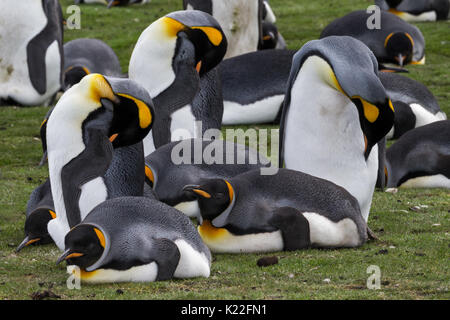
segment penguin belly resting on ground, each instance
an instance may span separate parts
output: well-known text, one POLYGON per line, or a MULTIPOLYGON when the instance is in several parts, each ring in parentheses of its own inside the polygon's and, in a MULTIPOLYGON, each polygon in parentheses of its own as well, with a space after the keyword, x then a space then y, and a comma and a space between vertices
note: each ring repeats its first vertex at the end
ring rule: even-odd
POLYGON ((141 197, 123 197, 105 201, 91 211, 82 223, 74 227, 65 238, 65 251, 58 260, 58 263, 66 259, 68 265, 76 265, 81 268, 80 276, 82 281, 95 283, 116 282, 145 282, 166 280, 176 278, 209 277, 211 261, 211 254, 188 217, 177 210, 159 201, 141 197))
POLYGON ((303 249, 313 247, 356 247, 362 245, 367 240, 367 226, 361 214, 357 200, 344 189, 328 181, 304 173, 281 168, 276 175, 261 175, 260 170, 253 170, 229 179, 208 179, 201 185, 187 185, 184 189, 198 198, 202 218, 198 230, 203 240, 213 252, 241 253, 246 252, 265 252, 303 249))
POLYGON ((320 38, 324 38, 330 36, 351 36, 365 43, 372 51, 380 63, 388 63, 403 66, 409 64, 425 64, 425 40, 421 32, 417 27, 410 24, 388 12, 381 11, 380 28, 368 29, 368 23, 372 14, 362 10, 352 12, 331 22, 322 32, 320 38))
MULTIPOLYGON (((152 120, 154 116, 151 99, 146 90, 131 80, 105 77, 99 74, 89 74, 65 93, 61 98, 49 117, 46 127, 46 142, 48 153, 49 175, 56 216, 48 224, 48 231, 50 235, 60 249, 64 249, 64 237, 70 229, 82 221, 87 214, 98 204, 113 196, 120 194, 120 188, 128 188, 129 186, 116 186, 117 190, 107 183, 106 175, 113 159, 113 149, 138 144, 151 130, 152 120)), ((134 177, 128 177, 132 183, 136 183, 136 192, 138 196, 143 194, 144 167, 143 162, 141 167, 135 170, 140 173, 134 177)))
POLYGON ((229 178, 254 169, 266 168, 270 165, 269 160, 262 156, 252 149, 245 146, 222 140, 189 139, 170 143, 159 148, 146 157, 146 181, 153 189, 159 200, 176 208, 190 217, 198 217, 200 213, 198 205, 197 198, 190 193, 183 190, 184 186, 190 184, 201 184, 203 180, 214 178, 229 178))
POLYGON ((450 188, 450 120, 446 120, 436 122, 417 128, 406 133, 391 146, 386 152, 387 186, 392 187, 431 188, 450 188))
POLYGON ((383 10, 388 11, 409 22, 421 22, 428 21, 445 20, 449 18, 450 0, 375 0, 375 4, 379 6, 383 10))
POLYGON ((272 123, 279 117, 283 103, 292 62, 295 51, 287 50, 276 50, 264 50, 243 55, 225 60, 219 66, 220 75, 221 79, 224 109, 222 124, 230 125, 272 123))
POLYGON ((318 40, 310 41, 300 49, 294 58, 282 115, 280 131, 280 165, 325 179, 343 187, 358 200, 363 218, 367 222, 377 178, 380 173, 378 149, 377 143, 382 140, 392 127, 394 120, 394 108, 378 76, 378 63, 370 49, 358 40, 351 37, 339 37, 333 36, 318 40))
POLYGON ((57 0, 29 1, 1 0, 0 6, 0 106, 14 104, 26 106, 49 105, 60 88, 62 83, 63 53, 62 45, 63 41, 63 27, 61 7, 57 0))
POLYGON ((406 132, 413 129, 433 122, 447 119, 446 114, 440 108, 437 100, 427 87, 420 83, 414 80, 398 74, 380 72, 379 75, 381 81, 386 90, 388 95, 391 99, 395 110, 394 126, 387 136, 388 140, 392 138, 397 139, 406 132))
POLYGON ((147 89, 153 99, 155 107, 155 120, 152 131, 144 140, 144 149, 145 155, 149 154, 159 147, 172 141, 200 137, 207 129, 220 129, 223 113, 223 102, 219 77, 215 66, 220 63, 226 51, 227 41, 217 21, 209 14, 199 11, 177 11, 169 14, 152 23, 140 36, 133 51, 129 66, 129 77, 137 82, 147 89))
POLYGON ((104 42, 97 39, 82 38, 70 41, 64 44, 64 81, 63 90, 65 91, 78 82, 86 75, 92 73, 99 73, 105 76, 116 77, 121 77, 122 75, 120 63, 118 58, 113 49, 104 42))

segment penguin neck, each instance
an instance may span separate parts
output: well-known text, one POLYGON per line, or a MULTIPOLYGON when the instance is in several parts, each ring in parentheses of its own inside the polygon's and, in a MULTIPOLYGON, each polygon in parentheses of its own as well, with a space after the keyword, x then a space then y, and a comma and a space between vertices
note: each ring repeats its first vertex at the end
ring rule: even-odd
POLYGON ((164 24, 157 21, 150 25, 141 35, 131 56, 129 67, 129 75, 130 79, 135 80, 146 88, 151 97, 155 98, 166 89, 175 81, 176 75, 173 69, 172 64, 173 58, 175 53, 177 38, 172 36, 167 35, 164 24))
POLYGON ((378 149, 375 145, 366 161, 364 155, 365 145, 364 136, 360 123, 357 109, 350 99, 323 81, 317 73, 314 64, 310 64, 307 60, 302 67, 292 87, 290 105, 286 118, 284 153, 285 164, 286 168, 304 172, 333 182, 343 187, 357 199, 360 205, 363 216, 367 221, 371 201, 377 177, 378 161, 378 149))

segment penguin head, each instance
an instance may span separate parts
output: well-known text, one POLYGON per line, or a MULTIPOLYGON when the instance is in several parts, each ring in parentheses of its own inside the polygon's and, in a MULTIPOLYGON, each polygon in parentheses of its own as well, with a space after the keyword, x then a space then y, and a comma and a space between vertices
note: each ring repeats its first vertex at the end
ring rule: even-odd
POLYGON ((211 179, 201 185, 188 185, 183 188, 184 192, 194 195, 198 200, 200 210, 203 219, 212 221, 214 219, 226 210, 233 202, 235 195, 233 187, 227 180, 221 179, 211 179))
MULTIPOLYGON (((65 92, 51 113, 47 122, 43 124, 45 132, 45 140, 42 145, 48 146, 49 138, 49 130, 54 122, 63 121, 68 125, 73 125, 79 127, 83 130, 87 128, 94 129, 108 136, 114 148, 135 144, 143 139, 151 129, 154 116, 153 103, 147 91, 134 81, 127 79, 106 77, 100 74, 93 73, 86 76, 78 83, 65 92)), ((57 131, 51 134, 57 135, 57 131)))
POLYGON ((408 33, 402 32, 397 32, 395 33, 391 33, 386 37, 384 46, 389 57, 391 61, 401 66, 405 65, 411 62, 413 56, 414 42, 412 38, 408 33))
POLYGON ((346 36, 332 36, 317 40, 310 41, 299 50, 294 57, 289 83, 291 87, 298 73, 306 61, 312 57, 316 57, 307 62, 312 64, 317 75, 324 84, 339 92, 350 100, 358 110, 359 120, 364 137, 365 147, 364 155, 367 160, 373 146, 387 134, 393 125, 394 119, 394 108, 378 76, 378 62, 371 50, 362 42, 354 38, 346 36))
POLYGON ((391 9, 392 8, 396 8, 402 1, 403 0, 385 0, 391 9))
POLYGON ((278 31, 277 27, 273 24, 268 22, 263 22, 262 25, 262 43, 259 48, 259 50, 270 49, 275 49, 277 45, 278 39, 278 31))
POLYGON ((17 248, 15 252, 18 252, 23 249, 23 248, 32 244, 44 244, 52 242, 51 238, 48 232, 47 227, 48 222, 57 217, 54 211, 50 209, 46 208, 37 208, 29 214, 25 222, 25 238, 17 248))
POLYGON ((71 66, 64 71, 63 78, 63 91, 67 91, 70 87, 79 82, 85 76, 91 73, 86 67, 82 66, 71 66))
POLYGON ((67 261, 68 265, 76 265, 83 269, 85 269, 92 265, 100 259, 105 249, 106 242, 104 233, 98 228, 89 224, 79 224, 67 233, 65 240, 65 250, 62 255, 58 258, 57 263, 58 264, 63 261, 67 261))

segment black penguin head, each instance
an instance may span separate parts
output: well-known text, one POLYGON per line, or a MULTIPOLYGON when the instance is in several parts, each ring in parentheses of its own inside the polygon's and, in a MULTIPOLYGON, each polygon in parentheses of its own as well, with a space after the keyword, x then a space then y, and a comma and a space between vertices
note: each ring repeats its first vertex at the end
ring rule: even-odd
POLYGON ((412 38, 408 33, 402 32, 395 32, 397 33, 392 33, 387 36, 385 40, 385 47, 388 55, 391 61, 401 66, 405 65, 411 62, 413 54, 414 42, 412 38))
POLYGON ((270 49, 275 49, 277 45, 278 41, 278 30, 276 26, 274 24, 266 22, 262 22, 262 43, 259 47, 259 50, 270 49))
POLYGON ((63 91, 67 90, 72 86, 77 83, 85 76, 89 74, 90 74, 90 72, 86 67, 80 66, 71 66, 64 71, 63 78, 63 91))
POLYGON ((197 198, 202 217, 205 220, 212 220, 218 216, 228 208, 234 199, 234 189, 228 181, 221 179, 212 179, 201 185, 188 185, 183 188, 185 192, 193 195, 197 198))
POLYGON ((402 1, 403 0, 385 0, 391 9, 392 8, 396 8, 402 1))
POLYGON ((85 269, 92 265, 100 259, 105 249, 105 243, 106 239, 104 234, 100 229, 88 224, 80 224, 73 228, 65 237, 65 252, 58 258, 57 263, 58 264, 63 261, 67 261, 69 265, 76 265, 83 269, 85 269))
POLYGON ((227 50, 227 41, 220 25, 212 16, 205 12, 194 10, 188 10, 186 11, 179 11, 173 12, 160 19, 159 23, 163 23, 168 33, 176 35, 177 39, 176 51, 174 58, 174 68, 176 68, 176 63, 186 63, 197 69, 200 75, 208 72, 221 62, 227 50))
POLYGON ((18 252, 23 249, 23 248, 32 244, 44 244, 51 243, 52 240, 48 232, 47 227, 48 222, 56 217, 55 213, 52 209, 46 208, 38 208, 31 212, 28 216, 25 222, 25 238, 17 248, 15 252, 18 252))
POLYGON ((316 72, 326 85, 340 92, 352 101, 357 108, 361 127, 365 140, 365 148, 364 155, 367 160, 373 146, 387 134, 394 124, 394 108, 378 76, 378 62, 371 50, 362 42, 354 38, 346 36, 332 36, 317 40, 311 41, 304 45, 294 57, 290 80, 291 85, 306 60, 311 57, 317 57, 313 61, 316 72))

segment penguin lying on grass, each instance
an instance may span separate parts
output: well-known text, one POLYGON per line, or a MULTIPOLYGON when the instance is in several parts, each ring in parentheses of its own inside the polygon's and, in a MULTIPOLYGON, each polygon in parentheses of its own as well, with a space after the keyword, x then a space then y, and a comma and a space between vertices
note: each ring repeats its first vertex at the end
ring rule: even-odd
POLYGON ((167 280, 173 278, 209 277, 211 261, 211 254, 187 216, 175 209, 156 200, 142 197, 122 197, 105 201, 92 210, 83 222, 72 228, 65 238, 65 250, 57 262, 66 260, 69 265, 76 265, 81 268, 80 276, 82 281, 95 283, 116 282, 146 282, 167 280))
POLYGON ((419 22, 428 21, 445 20, 449 18, 450 10, 450 0, 375 0, 375 4, 379 6, 383 10, 388 11, 409 22, 419 22))
POLYGON ((356 247, 362 245, 367 240, 367 226, 361 214, 357 200, 344 189, 331 182, 300 172, 281 168, 276 175, 261 175, 260 170, 253 170, 229 179, 208 179, 200 185, 187 185, 184 189, 197 197, 202 217, 198 230, 203 240, 213 252, 241 253, 246 252, 263 252, 304 249, 314 247, 356 247))

